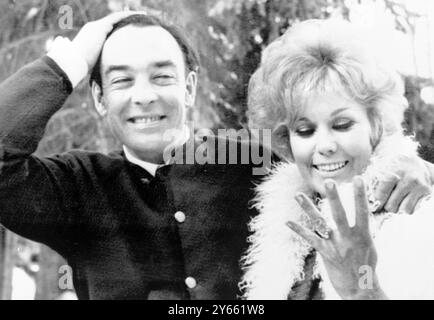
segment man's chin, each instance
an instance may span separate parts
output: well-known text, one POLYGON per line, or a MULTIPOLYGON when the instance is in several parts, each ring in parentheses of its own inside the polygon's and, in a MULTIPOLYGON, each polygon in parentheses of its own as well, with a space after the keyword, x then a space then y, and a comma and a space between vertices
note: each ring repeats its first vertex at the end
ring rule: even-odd
POLYGON ((125 143, 124 145, 134 154, 138 157, 141 158, 147 157, 152 154, 153 155, 162 157, 164 153, 165 148, 167 147, 168 143, 159 141, 147 140, 141 140, 141 141, 133 143, 125 143))

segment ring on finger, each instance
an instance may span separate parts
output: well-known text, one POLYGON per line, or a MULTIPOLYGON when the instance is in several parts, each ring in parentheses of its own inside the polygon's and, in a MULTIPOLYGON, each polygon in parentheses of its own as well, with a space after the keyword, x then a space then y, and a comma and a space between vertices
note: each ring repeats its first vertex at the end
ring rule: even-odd
POLYGON ((312 224, 314 232, 321 238, 324 239, 329 239, 331 234, 332 230, 326 223, 323 218, 318 218, 313 221, 312 224))

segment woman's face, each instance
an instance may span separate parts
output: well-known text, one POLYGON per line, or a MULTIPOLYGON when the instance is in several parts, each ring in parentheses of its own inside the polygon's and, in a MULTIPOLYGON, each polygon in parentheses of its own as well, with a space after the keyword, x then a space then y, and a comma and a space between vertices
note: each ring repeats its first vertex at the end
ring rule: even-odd
POLYGON ((362 173, 366 167, 372 152, 372 147, 370 142, 371 132, 371 127, 365 107, 356 102, 336 93, 325 93, 323 94, 315 94, 308 98, 303 110, 290 130, 290 145, 295 162, 303 177, 310 186, 317 192, 324 196, 324 181, 329 178, 333 179, 338 183, 351 181, 354 176, 362 173))

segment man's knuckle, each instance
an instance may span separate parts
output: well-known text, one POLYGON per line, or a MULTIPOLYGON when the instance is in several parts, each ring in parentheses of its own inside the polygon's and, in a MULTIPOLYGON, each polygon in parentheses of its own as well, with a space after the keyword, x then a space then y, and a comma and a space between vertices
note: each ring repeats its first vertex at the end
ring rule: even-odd
POLYGON ((395 179, 399 179, 401 177, 405 176, 407 173, 407 171, 401 168, 397 169, 394 173, 393 176, 395 179))
POLYGON ((386 190, 383 188, 377 188, 375 191, 375 195, 377 199, 380 198, 381 198, 385 197, 386 193, 386 190))
POLYGON ((414 207, 415 205, 413 201, 410 202, 410 200, 404 207, 403 209, 406 214, 413 212, 414 207))
POLYGON ((94 21, 89 21, 91 22, 88 22, 82 27, 88 29, 93 27, 98 22, 94 21))
POLYGON ((386 209, 384 210, 391 212, 389 211, 393 211, 393 205, 391 203, 387 203, 384 208, 386 209))
POLYGON ((379 183, 378 188, 377 188, 379 193, 385 194, 386 193, 393 188, 396 182, 388 181, 383 181, 379 183))
POLYGON ((399 186, 403 193, 405 191, 410 192, 415 189, 418 185, 417 180, 412 177, 408 176, 406 178, 402 180, 399 184, 399 186))
POLYGON ((429 194, 431 192, 431 188, 430 187, 426 185, 422 185, 420 188, 421 193, 424 195, 429 194))

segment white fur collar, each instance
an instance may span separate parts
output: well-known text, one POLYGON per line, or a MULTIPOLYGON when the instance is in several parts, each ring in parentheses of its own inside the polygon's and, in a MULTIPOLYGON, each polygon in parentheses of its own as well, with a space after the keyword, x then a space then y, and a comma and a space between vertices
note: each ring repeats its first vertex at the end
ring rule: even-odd
MULTIPOLYGON (((270 173, 256 189, 257 194, 253 204, 259 213, 249 224, 249 228, 252 234, 248 239, 250 246, 241 261, 244 272, 240 287, 246 299, 287 299, 292 287, 296 282, 304 279, 303 271, 306 257, 312 249, 305 241, 286 226, 286 221, 293 220, 309 228, 308 218, 294 198, 297 192, 303 192, 308 195, 312 195, 313 191, 307 186, 295 165, 290 163, 280 163, 272 169, 270 173)), ((383 172, 394 167, 397 156, 412 156, 416 154, 417 145, 411 138, 399 135, 385 139, 378 145, 364 176, 369 186, 369 181, 383 172)), ((330 283, 322 265, 321 260, 318 256, 313 278, 322 275, 322 290, 327 298, 339 298, 330 283)), ((352 192, 352 188, 340 188, 339 189, 344 206, 353 217, 349 217, 349 221, 354 218, 354 205, 352 195, 342 195, 342 192, 352 192)), ((374 236, 379 229, 384 219, 390 215, 371 215, 371 228, 374 236)), ((330 226, 334 224, 329 210, 325 207, 321 207, 321 211, 330 226)))

